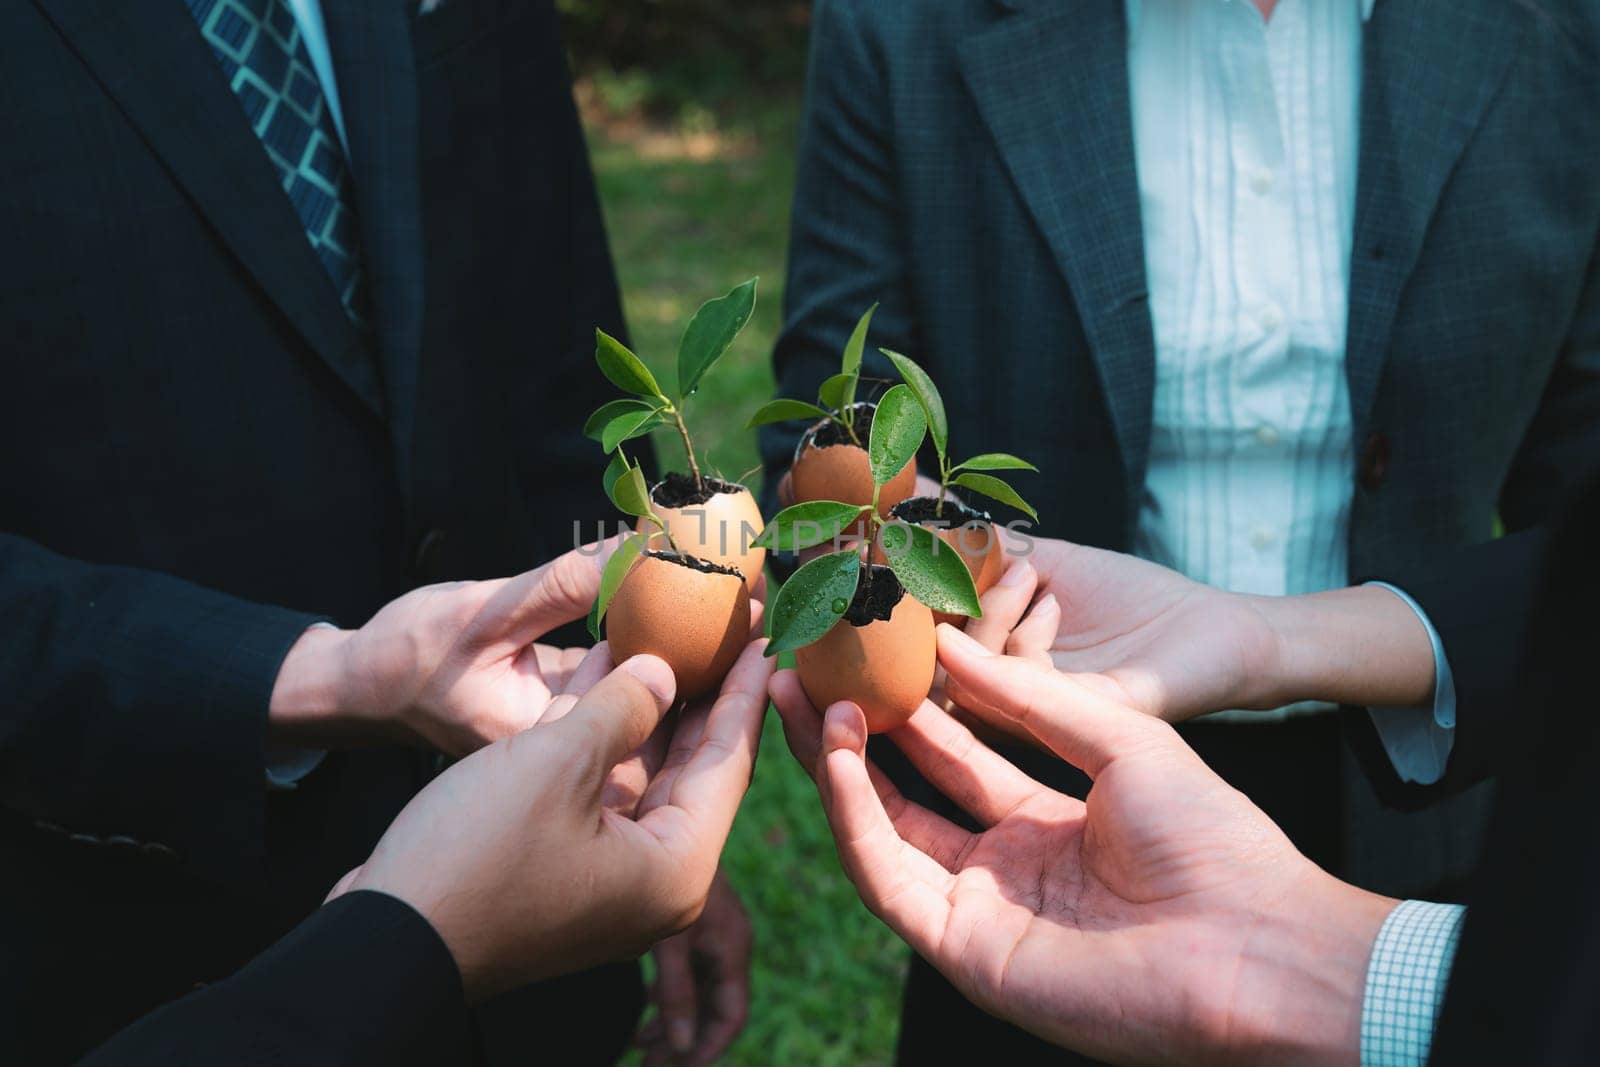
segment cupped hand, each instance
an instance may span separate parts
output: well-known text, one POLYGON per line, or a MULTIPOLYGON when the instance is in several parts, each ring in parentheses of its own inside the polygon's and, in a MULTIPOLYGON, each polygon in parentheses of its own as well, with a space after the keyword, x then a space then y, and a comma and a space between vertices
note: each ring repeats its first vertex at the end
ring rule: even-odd
POLYGON ((657 1012, 641 1029, 636 1042, 645 1050, 645 1067, 674 1064, 698 1067, 715 1062, 732 1044, 748 1020, 753 933, 749 919, 732 884, 719 872, 714 880, 702 915, 690 928, 658 944, 652 951, 657 973, 649 997, 657 1012))
POLYGON ((770 687, 791 749, 816 781, 844 868, 869 907, 978 1005, 1057 1043, 1106 1059, 1190 1062, 1304 1059, 1346 1062, 1355 1048, 1367 952, 1392 902, 1342 885, 1304 859, 1259 809, 1213 774, 1169 727, 1034 662, 995 655, 949 626, 940 626, 940 659, 968 701, 1085 771, 1095 782, 1085 802, 1057 793, 1027 777, 930 702, 890 736, 925 777, 983 826, 972 833, 905 799, 864 756, 865 722, 855 705, 837 704, 821 719, 790 671, 777 674, 770 687))
POLYGON ((442 584, 421 588, 396 599, 356 631, 310 629, 293 648, 280 671, 270 713, 275 742, 325 747, 382 740, 429 745, 452 756, 464 754, 537 724, 560 694, 582 692, 575 684, 586 649, 558 649, 536 643, 548 631, 584 617, 598 592, 601 572, 616 544, 614 540, 573 550, 530 572, 506 579, 442 584))
POLYGON ((405 807, 365 863, 343 879, 331 895, 363 889, 385 892, 409 903, 434 926, 458 963, 469 999, 477 1000, 528 982, 636 955, 689 926, 701 915, 733 817, 750 781, 766 703, 764 685, 772 669, 757 641, 740 656, 719 699, 682 714, 676 733, 689 730, 644 789, 652 804, 631 813, 606 805, 613 771, 655 733, 673 702, 676 688, 669 668, 655 657, 636 656, 595 684, 566 714, 483 748, 448 768, 405 807))

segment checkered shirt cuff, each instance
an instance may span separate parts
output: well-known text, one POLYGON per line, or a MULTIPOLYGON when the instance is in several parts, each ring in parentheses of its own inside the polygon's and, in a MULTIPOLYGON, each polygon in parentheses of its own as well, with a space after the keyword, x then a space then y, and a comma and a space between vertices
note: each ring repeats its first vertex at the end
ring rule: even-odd
POLYGON ((1362 1067, 1418 1067, 1426 1062, 1458 943, 1465 907, 1411 900, 1401 903, 1386 919, 1377 936, 1368 968, 1361 1020, 1360 1050, 1362 1067))

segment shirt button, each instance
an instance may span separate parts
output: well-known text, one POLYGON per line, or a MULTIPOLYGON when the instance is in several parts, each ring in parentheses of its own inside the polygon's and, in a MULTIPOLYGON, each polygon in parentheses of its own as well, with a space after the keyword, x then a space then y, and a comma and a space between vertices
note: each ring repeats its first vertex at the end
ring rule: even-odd
POLYGON ((1255 171, 1250 180, 1250 188, 1255 194, 1264 196, 1270 191, 1273 185, 1273 175, 1270 170, 1263 168, 1255 171))
POLYGON ((1258 427, 1255 434, 1257 441, 1261 446, 1270 448, 1275 446, 1279 443, 1280 437, 1278 431, 1272 425, 1263 425, 1258 427))
POLYGON ((1250 544, 1259 551, 1265 551, 1271 548, 1277 540, 1273 531, 1264 527, 1259 527, 1250 534, 1250 544))
POLYGON ((1269 304, 1260 311, 1258 320, 1261 328, 1268 333, 1272 333, 1278 330, 1283 323, 1283 312, 1276 304, 1269 304))

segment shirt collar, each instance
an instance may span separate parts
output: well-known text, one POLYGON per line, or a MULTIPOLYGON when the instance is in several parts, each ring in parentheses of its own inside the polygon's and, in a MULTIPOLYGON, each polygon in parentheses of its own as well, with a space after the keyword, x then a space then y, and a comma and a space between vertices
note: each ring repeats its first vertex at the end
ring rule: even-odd
MULTIPOLYGON (((1140 9, 1141 0, 1126 0, 1126 22, 1130 29, 1137 25, 1140 9)), ((1360 0, 1362 19, 1364 23, 1370 20, 1377 0, 1360 0)), ((1239 2, 1247 2, 1247 0, 1239 0, 1239 2)))

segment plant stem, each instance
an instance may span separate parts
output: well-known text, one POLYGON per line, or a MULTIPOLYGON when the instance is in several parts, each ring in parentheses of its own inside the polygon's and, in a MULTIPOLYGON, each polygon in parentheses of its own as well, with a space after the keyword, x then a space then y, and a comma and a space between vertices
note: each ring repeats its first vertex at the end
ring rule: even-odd
MULTIPOLYGON (((664 535, 671 551, 680 555, 686 555, 677 544, 671 532, 662 520, 651 511, 647 517, 657 526, 660 533, 664 535)), ((653 536, 647 539, 647 547, 653 536)))
POLYGON ((936 519, 942 518, 942 509, 946 496, 951 471, 945 458, 941 455, 941 474, 939 492, 936 502, 935 515, 936 519))
POLYGON ((834 421, 844 428, 852 443, 857 447, 865 447, 861 442, 851 423, 844 418, 839 418, 835 417, 834 421))
POLYGON ((674 406, 670 410, 684 447, 689 468, 694 479, 697 492, 704 492, 704 482, 696 458, 689 433, 685 422, 680 411, 674 406))

